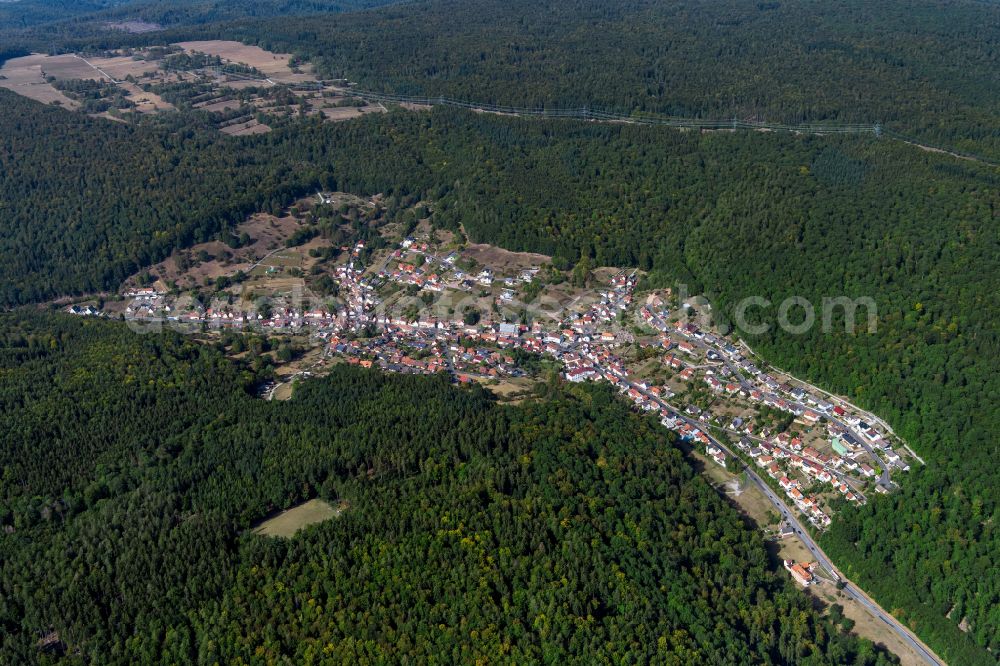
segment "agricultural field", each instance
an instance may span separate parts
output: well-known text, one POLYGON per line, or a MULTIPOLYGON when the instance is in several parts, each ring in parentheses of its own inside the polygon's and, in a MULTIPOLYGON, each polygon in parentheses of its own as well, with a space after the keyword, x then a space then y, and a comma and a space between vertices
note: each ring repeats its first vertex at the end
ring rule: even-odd
POLYGON ((70 109, 81 108, 81 103, 74 93, 59 89, 68 87, 73 82, 99 82, 116 87, 130 109, 142 113, 149 113, 174 109, 172 105, 153 92, 145 90, 136 83, 159 69, 156 63, 124 56, 85 58, 70 54, 50 56, 38 54, 8 60, 0 70, 0 87, 4 87, 42 103, 54 103, 70 109))
MULTIPOLYGON (((47 69, 55 64, 51 62, 52 57, 39 54, 31 55, 7 60, 0 69, 0 87, 6 88, 14 92, 39 102, 47 104, 55 104, 70 109, 75 109, 79 107, 79 103, 73 100, 55 88, 45 77, 50 74, 47 69)), ((72 56, 59 56, 59 58, 72 58, 72 56)))
POLYGON ((311 73, 311 68, 306 63, 299 67, 292 67, 292 58, 290 54, 273 53, 256 46, 246 45, 236 41, 218 40, 177 42, 176 46, 189 53, 201 53, 219 57, 224 61, 243 64, 253 68, 275 83, 283 83, 287 84, 312 82, 316 79, 311 73))
POLYGON ((8 60, 0 71, 0 86, 46 104, 54 104, 111 120, 121 120, 124 112, 152 114, 184 107, 210 114, 221 133, 231 136, 246 136, 267 133, 273 128, 257 114, 281 118, 300 114, 317 115, 332 122, 347 120, 371 113, 382 113, 387 110, 382 104, 369 104, 350 96, 349 91, 318 81, 307 63, 295 63, 293 56, 225 40, 206 40, 137 49, 120 49, 97 54, 31 55, 8 60))

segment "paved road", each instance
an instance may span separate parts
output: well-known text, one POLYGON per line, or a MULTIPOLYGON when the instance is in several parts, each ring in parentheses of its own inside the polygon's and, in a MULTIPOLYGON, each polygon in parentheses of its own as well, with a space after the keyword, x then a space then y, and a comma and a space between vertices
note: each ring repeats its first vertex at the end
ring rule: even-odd
MULTIPOLYGON (((855 433, 860 444, 882 470, 877 484, 887 489, 892 487, 889 466, 878 454, 866 437, 839 419, 832 412, 823 415, 829 420, 847 432, 855 433)), ((892 429, 880 418, 835 395, 829 393, 782 370, 776 371, 796 381, 811 393, 818 393, 827 397, 835 404, 839 404, 850 409, 865 419, 881 426, 892 434, 892 429)), ((731 362, 720 345, 713 345, 693 337, 688 340, 692 345, 704 351, 713 350, 722 360, 716 365, 725 365, 737 379, 741 387, 750 390, 758 388, 743 375, 735 364, 731 362)), ((669 328, 666 322, 658 317, 654 317, 654 326, 666 332, 669 328)), ((739 344, 746 349, 749 354, 754 355, 753 350, 740 339, 739 344)))
POLYGON ((845 583, 842 592, 865 607, 874 617, 883 623, 913 649, 922 660, 934 666, 943 665, 943 661, 939 659, 892 616, 886 612, 859 589, 849 583, 815 542, 798 520, 778 496, 752 469, 745 467, 748 475, 777 509, 784 519, 794 526, 800 539, 818 563, 845 583))
POLYGON ((905 627, 868 597, 865 593, 851 584, 837 569, 833 563, 825 554, 799 520, 797 514, 790 509, 779 495, 750 467, 745 466, 730 448, 719 441, 698 422, 685 416, 682 411, 626 380, 624 384, 641 392, 648 398, 678 414, 681 419, 703 431, 715 445, 720 448, 746 472, 749 479, 757 486, 778 512, 782 519, 792 525, 796 531, 797 535, 815 560, 844 584, 842 592, 862 605, 876 618, 914 650, 921 659, 932 666, 946 666, 944 662, 937 657, 905 627))

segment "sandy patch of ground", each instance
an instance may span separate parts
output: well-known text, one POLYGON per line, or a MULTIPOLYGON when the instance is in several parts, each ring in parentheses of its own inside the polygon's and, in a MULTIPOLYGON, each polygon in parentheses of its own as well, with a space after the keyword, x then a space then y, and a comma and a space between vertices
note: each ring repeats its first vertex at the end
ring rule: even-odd
POLYGON ((313 499, 288 509, 265 521, 253 529, 254 534, 285 538, 290 538, 302 528, 328 520, 337 516, 343 511, 343 506, 335 507, 320 499, 313 499))
POLYGON ((529 393, 532 389, 540 380, 528 377, 523 377, 494 379, 480 378, 478 377, 474 380, 483 385, 505 402, 509 402, 515 404, 526 396, 521 394, 529 393))
POLYGON ((461 253, 463 258, 474 260, 479 264, 493 267, 496 272, 505 274, 543 265, 550 262, 551 258, 542 254, 523 252, 513 252, 494 246, 486 244, 470 244, 461 253))

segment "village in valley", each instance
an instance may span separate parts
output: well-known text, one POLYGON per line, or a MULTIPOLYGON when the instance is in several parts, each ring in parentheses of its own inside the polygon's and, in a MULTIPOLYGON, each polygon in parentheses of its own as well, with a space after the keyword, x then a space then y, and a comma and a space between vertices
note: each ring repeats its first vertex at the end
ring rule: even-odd
MULTIPOLYGON (((254 215, 229 239, 207 242, 175 255, 128 281, 119 298, 68 306, 75 314, 119 317, 146 329, 169 326, 215 336, 241 330, 284 341, 264 356, 275 363, 274 382, 261 390, 266 399, 291 397, 294 380, 341 362, 405 373, 448 373, 458 382, 483 382, 505 400, 529 398, 536 385, 557 373, 569 382, 608 382, 640 410, 654 415, 709 464, 741 477, 730 492, 741 495, 751 477, 768 484, 815 529, 825 529, 837 511, 865 503, 872 492, 890 492, 894 475, 918 460, 881 418, 764 364, 744 343, 712 329, 704 301, 649 287, 635 270, 556 265, 552 258, 472 244, 461 233, 432 228, 425 205, 411 201, 402 221, 386 222, 403 208, 374 197, 367 201, 341 193, 319 193, 281 213, 254 215)), ((306 63, 253 46, 216 40, 86 54, 34 55, 9 60, 0 74, 0 85, 37 99, 120 121, 125 112, 150 114, 182 107, 204 112, 223 133, 237 135, 270 132, 269 124, 291 115, 319 115, 333 122, 387 109, 352 96, 347 82, 320 82, 306 63)), ((795 530, 786 520, 772 530, 778 538, 795 530)))
MULTIPOLYGON (((558 373, 568 382, 607 381, 639 410, 654 415, 711 465, 770 485, 816 529, 826 528, 836 512, 866 502, 872 492, 890 492, 894 473, 907 471, 917 458, 880 418, 760 362, 749 346, 706 325, 705 302, 647 286, 638 270, 557 266, 552 258, 472 244, 462 234, 431 227, 427 208, 410 201, 406 221, 387 224, 386 203, 376 196, 367 201, 341 193, 319 193, 281 213, 253 215, 227 242, 212 241, 175 255, 128 281, 118 298, 76 302, 67 309, 75 314, 119 317, 147 330, 168 325, 213 336, 241 330, 284 341, 264 356, 275 363, 274 382, 261 391, 268 400, 290 398, 294 380, 341 362, 405 373, 448 373, 458 382, 482 382, 507 401, 529 397, 537 384, 558 373)), ((237 135, 269 132, 271 123, 292 115, 319 115, 333 122, 387 109, 352 96, 348 82, 318 80, 307 63, 254 46, 216 40, 84 54, 32 55, 8 60, 0 74, 0 85, 34 98, 117 121, 126 113, 152 114, 182 107, 204 112, 223 133, 237 135)), ((795 530, 786 521, 773 530, 778 538, 795 530)), ((736 483, 731 492, 739 495, 748 484, 736 483)))
MULTIPOLYGON (((753 482, 765 493, 781 493, 800 519, 822 531, 837 513, 866 502, 872 492, 889 492, 895 483, 892 476, 907 471, 914 457, 883 421, 846 401, 763 364, 743 342, 713 331, 701 314, 710 307, 702 298, 683 299, 670 289, 649 289, 639 270, 560 266, 548 257, 469 243, 462 234, 431 227, 427 206, 419 201, 398 217, 406 222, 388 223, 384 203, 334 192, 298 202, 281 216, 257 215, 244 224, 237 249, 215 241, 174 257, 127 282, 119 298, 69 305, 70 313, 123 318, 140 331, 170 327, 212 337, 242 332, 284 341, 285 354, 275 354, 275 381, 260 391, 264 398, 290 398, 295 379, 319 373, 339 362, 403 373, 450 374, 457 383, 482 382, 504 399, 523 399, 558 373, 567 382, 607 382, 641 411, 652 415, 708 466, 725 473, 718 484, 737 497, 753 482), (325 234, 316 234, 317 223, 333 218, 325 234)), ((802 531, 781 517, 769 530, 776 540, 802 531)), ((808 570, 787 565, 803 584, 814 580, 808 570)))
POLYGON ((8 233, 3 342, 9 461, 0 523, 10 572, 0 653, 25 662, 149 658, 229 660, 561 661, 596 660, 894 664, 988 663, 998 654, 997 571, 983 564, 997 547, 994 469, 978 460, 990 441, 996 280, 994 172, 1000 150, 990 120, 993 13, 942 2, 902 12, 770 2, 714 7, 594 0, 565 7, 363 0, 295 3, 78 3, 6 0, 0 83, 9 125, 0 143, 8 233), (938 60, 963 58, 960 78, 938 60))

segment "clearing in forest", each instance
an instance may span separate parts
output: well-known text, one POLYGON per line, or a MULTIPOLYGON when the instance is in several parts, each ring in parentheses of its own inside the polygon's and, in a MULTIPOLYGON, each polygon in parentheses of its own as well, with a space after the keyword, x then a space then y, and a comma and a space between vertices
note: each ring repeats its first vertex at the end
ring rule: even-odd
POLYGON ((494 245, 486 244, 469 244, 462 252, 463 258, 474 260, 480 265, 487 266, 499 273, 507 274, 531 268, 536 268, 551 261, 551 257, 536 253, 509 251, 494 245))
POLYGON ((290 538, 301 529, 310 525, 326 521, 339 515, 344 510, 342 506, 335 507, 320 499, 313 499, 290 508, 263 522, 253 529, 254 533, 266 536, 290 538))

